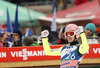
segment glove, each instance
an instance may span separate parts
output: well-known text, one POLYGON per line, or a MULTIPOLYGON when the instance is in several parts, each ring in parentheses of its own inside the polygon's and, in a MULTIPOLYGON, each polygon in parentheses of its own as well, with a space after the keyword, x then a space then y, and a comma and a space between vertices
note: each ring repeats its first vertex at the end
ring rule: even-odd
POLYGON ((41 37, 47 37, 49 35, 49 31, 47 30, 45 30, 41 32, 41 37))
POLYGON ((79 29, 79 33, 83 33, 84 32, 83 27, 84 26, 79 26, 78 29, 79 29))
POLYGON ((42 39, 40 35, 38 38, 38 43, 42 43, 42 39))

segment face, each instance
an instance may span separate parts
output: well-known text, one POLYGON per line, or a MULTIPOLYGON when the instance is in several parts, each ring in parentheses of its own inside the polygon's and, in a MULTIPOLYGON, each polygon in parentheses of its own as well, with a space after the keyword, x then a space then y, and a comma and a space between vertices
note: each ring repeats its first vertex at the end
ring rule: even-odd
POLYGON ((73 42, 75 38, 74 36, 74 32, 70 31, 66 31, 68 32, 65 32, 65 37, 67 38, 68 42, 73 42))
POLYGON ((88 37, 92 35, 92 30, 90 29, 86 29, 85 32, 86 36, 88 36, 88 37))
POLYGON ((68 42, 73 42, 75 38, 73 37, 68 36, 67 38, 68 42))
POLYGON ((18 33, 14 33, 13 35, 13 39, 21 40, 21 39, 18 33))

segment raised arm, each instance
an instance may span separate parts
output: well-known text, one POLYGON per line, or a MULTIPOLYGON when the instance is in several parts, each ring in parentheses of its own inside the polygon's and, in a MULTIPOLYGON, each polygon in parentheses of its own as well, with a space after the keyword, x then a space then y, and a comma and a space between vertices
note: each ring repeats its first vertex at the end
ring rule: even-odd
POLYGON ((82 43, 79 47, 79 53, 83 54, 87 52, 89 50, 89 46, 87 40, 85 33, 81 33, 80 35, 81 37, 82 43))
POLYGON ((59 56, 60 54, 61 48, 58 49, 53 51, 53 49, 52 51, 49 45, 47 35, 48 37, 49 33, 47 30, 43 30, 45 31, 41 32, 42 38, 43 47, 46 54, 46 55, 59 56))

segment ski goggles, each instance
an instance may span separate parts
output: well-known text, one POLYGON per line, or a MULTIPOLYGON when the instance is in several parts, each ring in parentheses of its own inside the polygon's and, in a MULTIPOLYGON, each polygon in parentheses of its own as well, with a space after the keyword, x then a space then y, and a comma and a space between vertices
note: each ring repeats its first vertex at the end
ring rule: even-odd
POLYGON ((66 39, 68 36, 73 37, 75 36, 75 33, 72 31, 67 31, 66 33, 65 31, 65 35, 66 39))

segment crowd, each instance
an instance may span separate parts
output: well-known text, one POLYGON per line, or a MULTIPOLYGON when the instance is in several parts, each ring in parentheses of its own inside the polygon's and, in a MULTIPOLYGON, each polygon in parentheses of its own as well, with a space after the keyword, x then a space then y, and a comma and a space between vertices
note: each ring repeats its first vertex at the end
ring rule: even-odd
MULTIPOLYGON (((42 45, 41 33, 42 31, 47 30, 49 31, 48 42, 49 40, 49 45, 53 45, 64 44, 68 44, 68 40, 66 38, 64 34, 65 34, 64 31, 65 31, 65 27, 61 28, 61 30, 59 32, 55 31, 51 31, 51 27, 47 25, 43 25, 41 28, 40 34, 37 36, 36 35, 24 36, 24 38, 22 38, 22 32, 19 30, 14 30, 12 34, 8 32, 7 31, 3 33, 1 31, 0 36, 0 47, 15 47, 30 46, 42 46, 43 44, 42 45), (9 38, 12 37, 13 41, 11 42, 9 42, 9 38)), ((92 23, 88 23, 84 28, 84 31, 87 37, 100 37, 100 32, 97 36, 95 33, 96 26, 92 23)))

